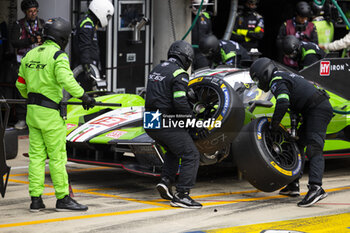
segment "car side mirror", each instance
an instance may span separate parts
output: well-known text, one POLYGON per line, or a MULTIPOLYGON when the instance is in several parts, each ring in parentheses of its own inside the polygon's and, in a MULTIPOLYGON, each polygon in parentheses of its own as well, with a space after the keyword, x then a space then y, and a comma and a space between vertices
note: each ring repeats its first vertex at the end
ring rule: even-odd
POLYGON ((258 105, 259 106, 269 108, 273 106, 273 103, 271 101, 265 100, 253 100, 255 101, 250 101, 249 104, 249 111, 252 113, 258 105))

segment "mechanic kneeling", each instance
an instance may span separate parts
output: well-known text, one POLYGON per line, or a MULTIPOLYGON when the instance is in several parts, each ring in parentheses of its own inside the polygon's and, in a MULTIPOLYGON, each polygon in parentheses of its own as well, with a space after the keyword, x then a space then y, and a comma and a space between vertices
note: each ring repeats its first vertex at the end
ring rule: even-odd
MULTIPOLYGON (((202 208, 201 204, 192 199, 189 195, 190 190, 195 184, 199 163, 200 155, 189 132, 184 128, 176 128, 149 129, 145 129, 149 135, 167 150, 162 169, 161 180, 157 187, 161 197, 171 201, 170 206, 186 208, 202 208), (181 167, 179 173, 178 181, 176 185, 176 193, 173 195, 171 188, 175 180, 179 167, 179 161, 181 157, 181 167)), ((170 47, 168 51, 168 60, 156 66, 151 72, 148 79, 146 94, 145 107, 146 111, 158 111, 163 114, 180 114, 193 116, 193 112, 189 104, 186 96, 189 77, 186 71, 190 66, 194 58, 194 52, 191 45, 184 41, 176 41, 170 47)))
MULTIPOLYGON (((276 99, 276 105, 271 124, 271 130, 276 131, 288 108, 295 113, 301 114, 303 121, 298 131, 299 138, 298 143, 302 155, 306 146, 306 156, 308 157, 310 165, 309 171, 308 192, 304 199, 298 203, 298 207, 306 207, 310 206, 326 197, 327 193, 321 188, 324 169, 324 163, 323 150, 327 127, 333 115, 332 107, 330 103, 328 94, 323 90, 317 89, 314 85, 297 74, 279 71, 274 62, 269 59, 264 57, 257 60, 253 63, 250 69, 250 74, 253 80, 258 81, 258 87, 266 92, 271 91, 276 99)), ((279 192, 283 195, 299 196, 299 179, 296 179, 279 192)))
POLYGON ((27 114, 26 119, 29 129, 29 138, 30 142, 29 147, 29 192, 31 199, 30 212, 37 212, 45 208, 45 206, 41 197, 44 189, 45 173, 45 160, 49 157, 49 165, 51 178, 55 191, 55 195, 57 199, 56 206, 56 211, 86 211, 88 207, 77 202, 69 196, 68 176, 65 167, 67 160, 65 140, 66 134, 66 125, 59 112, 59 103, 62 99, 62 90, 63 88, 73 96, 81 98, 85 109, 93 107, 95 103, 95 99, 85 94, 83 89, 76 81, 70 68, 69 61, 67 54, 63 51, 68 43, 71 32, 71 27, 69 22, 61 18, 55 18, 47 21, 44 26, 44 43, 28 52, 22 59, 16 86, 23 97, 28 99, 27 114))

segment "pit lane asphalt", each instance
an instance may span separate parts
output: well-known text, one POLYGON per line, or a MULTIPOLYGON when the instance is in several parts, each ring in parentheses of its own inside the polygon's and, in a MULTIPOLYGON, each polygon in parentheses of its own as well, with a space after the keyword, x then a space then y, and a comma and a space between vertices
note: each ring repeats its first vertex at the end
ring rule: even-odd
POLYGON ((243 232, 260 232, 265 229, 275 229, 296 230, 306 232, 350 232, 350 159, 327 160, 323 187, 328 192, 329 196, 312 207, 306 208, 297 207, 296 203, 301 200, 306 191, 307 175, 301 181, 301 197, 293 198, 281 196, 277 192, 267 193, 259 192, 244 180, 238 180, 235 172, 227 168, 214 168, 204 167, 200 170, 196 186, 190 195, 205 206, 199 210, 191 210, 174 208, 170 207, 168 201, 160 199, 155 188, 158 178, 138 176, 119 169, 68 163, 67 167, 76 200, 89 206, 89 210, 85 212, 56 212, 54 208, 56 200, 52 184, 48 172, 43 198, 46 205, 46 210, 36 213, 29 212, 30 199, 28 195, 28 185, 27 168, 29 159, 21 155, 28 150, 28 139, 21 139, 19 154, 16 159, 7 161, 12 168, 6 195, 4 199, 0 199, 0 232, 4 233, 15 232, 51 232, 73 232, 77 233, 108 232, 243 232))

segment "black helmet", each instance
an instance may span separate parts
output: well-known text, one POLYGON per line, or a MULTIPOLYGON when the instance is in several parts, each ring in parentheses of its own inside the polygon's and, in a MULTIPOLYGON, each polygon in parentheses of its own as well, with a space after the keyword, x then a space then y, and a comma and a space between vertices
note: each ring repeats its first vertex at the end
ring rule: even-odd
POLYGON ((191 65, 194 59, 194 52, 192 46, 188 42, 181 40, 180 40, 173 42, 168 51, 168 58, 173 57, 179 59, 184 67, 185 70, 187 70, 191 65))
POLYGON ((283 40, 282 47, 283 53, 288 56, 292 58, 294 58, 298 55, 301 43, 301 41, 293 35, 287 35, 283 40))
POLYGON ((269 89, 269 84, 272 78, 272 76, 273 72, 277 70, 277 68, 273 61, 268 58, 264 57, 258 59, 251 65, 250 70, 250 75, 253 80, 258 81, 258 87, 264 91, 267 92, 269 89))
POLYGON ((39 6, 38 2, 35 0, 23 0, 21 3, 21 10, 25 13, 27 9, 34 8, 38 8, 39 6))
POLYGON ((44 33, 43 37, 46 39, 49 39, 54 41, 60 46, 62 50, 64 50, 69 40, 69 37, 71 33, 71 26, 69 22, 62 18, 59 17, 57 18, 50 19, 45 23, 44 28, 44 33))
POLYGON ((302 2, 298 2, 296 6, 296 14, 302 17, 310 17, 311 15, 311 9, 310 5, 306 2, 304 1, 300 1, 302 2))
POLYGON ((216 54, 220 52, 220 42, 217 38, 216 36, 211 34, 211 35, 208 36, 201 39, 199 43, 199 49, 203 55, 210 58, 214 57, 216 54))

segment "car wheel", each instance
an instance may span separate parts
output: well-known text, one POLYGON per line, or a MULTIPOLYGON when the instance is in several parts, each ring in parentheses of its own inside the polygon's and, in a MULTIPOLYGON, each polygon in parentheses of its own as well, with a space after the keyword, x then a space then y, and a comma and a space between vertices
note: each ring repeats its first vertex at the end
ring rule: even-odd
POLYGON ((233 142, 233 156, 238 168, 243 174, 244 178, 248 180, 253 186, 262 191, 267 192, 272 192, 279 189, 299 177, 302 166, 302 159, 298 148, 296 142, 289 140, 288 133, 286 129, 280 125, 278 131, 273 133, 269 130, 269 126, 271 118, 262 117, 257 119, 256 119, 243 127, 240 133, 233 142))
MULTIPOLYGON (((79 65, 73 69, 73 75, 75 79, 77 79, 79 75, 83 73, 84 71, 83 66, 81 65, 79 65)), ((95 65, 91 64, 90 65, 91 71, 94 76, 98 79, 100 79, 100 73, 98 69, 95 65)), ((66 101, 72 97, 67 91, 63 89, 63 100, 66 101)))
POLYGON ((242 101, 236 92, 232 88, 232 87, 223 80, 218 78, 208 77, 202 77, 191 80, 189 83, 188 99, 195 112, 196 120, 203 120, 214 119, 210 122, 216 123, 206 127, 209 132, 206 137, 195 141, 197 147, 201 154, 211 155, 216 153, 229 145, 238 134, 244 123, 245 113, 242 101))

